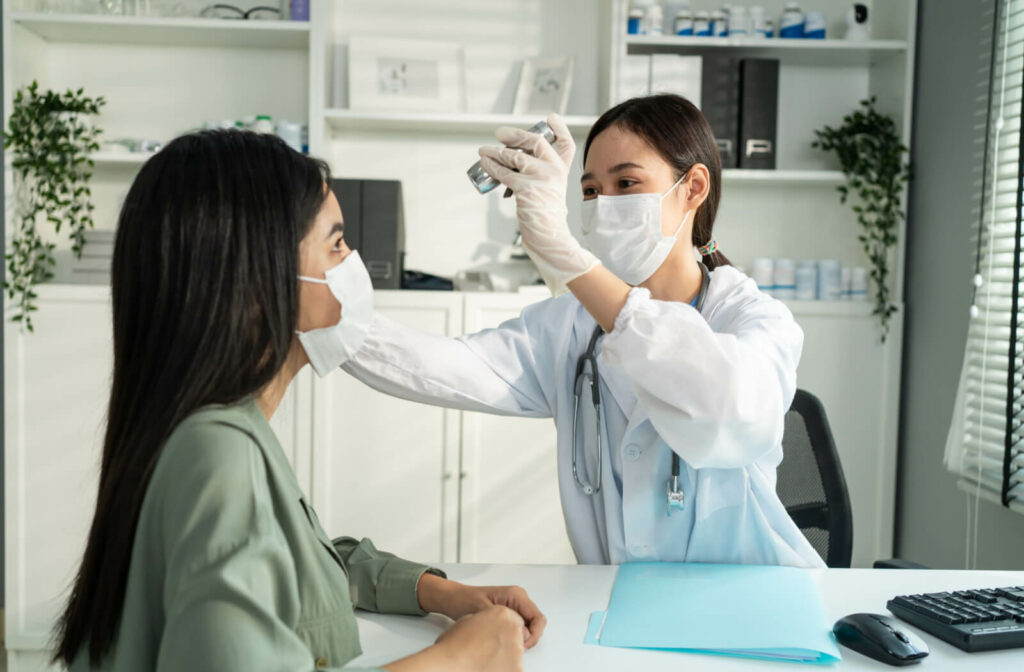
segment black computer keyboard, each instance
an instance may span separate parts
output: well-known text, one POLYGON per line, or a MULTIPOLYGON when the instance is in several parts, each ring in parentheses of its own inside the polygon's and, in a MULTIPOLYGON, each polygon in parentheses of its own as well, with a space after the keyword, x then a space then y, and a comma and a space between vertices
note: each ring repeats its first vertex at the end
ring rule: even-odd
POLYGON ((1019 647, 1024 647, 1024 586, 994 589, 981 589, 899 596, 888 601, 887 608, 896 616, 968 652, 1019 647))

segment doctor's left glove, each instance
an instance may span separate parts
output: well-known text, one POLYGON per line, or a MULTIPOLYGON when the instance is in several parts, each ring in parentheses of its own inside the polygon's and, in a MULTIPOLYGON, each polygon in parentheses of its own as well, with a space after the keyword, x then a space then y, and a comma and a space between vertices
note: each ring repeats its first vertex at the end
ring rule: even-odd
POLYGON ((487 146, 480 148, 481 164, 485 171, 511 189, 516 199, 517 217, 524 247, 536 265, 544 281, 555 295, 563 293, 568 283, 591 270, 599 261, 590 251, 586 250, 572 234, 567 221, 566 193, 569 169, 576 147, 567 127, 559 115, 551 113, 547 120, 555 135, 554 147, 540 135, 512 127, 500 127, 495 134, 504 147, 487 146))

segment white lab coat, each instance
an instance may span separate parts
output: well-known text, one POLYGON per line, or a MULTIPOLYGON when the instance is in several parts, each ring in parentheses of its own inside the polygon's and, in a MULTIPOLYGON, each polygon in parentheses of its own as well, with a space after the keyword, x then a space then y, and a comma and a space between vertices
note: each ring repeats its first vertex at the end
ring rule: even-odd
MULTIPOLYGON (((713 271, 702 314, 688 304, 654 300, 645 288, 633 288, 611 332, 599 340, 598 353, 603 411, 603 483, 598 495, 586 496, 574 482, 571 460, 575 367, 597 324, 571 293, 537 303, 497 328, 453 339, 414 331, 377 314, 362 350, 342 368, 376 389, 406 399, 467 410, 535 417, 554 417, 557 429, 557 457, 561 502, 570 540, 579 563, 598 564, 637 561, 678 561, 823 567, 824 563, 793 522, 775 492, 776 468, 781 461, 784 416, 794 396, 803 334, 784 304, 759 291, 753 281, 730 266, 713 271), (666 487, 671 471, 671 449, 681 455, 680 484, 685 494, 685 510, 666 515, 666 487)), ((588 395, 581 402, 579 467, 591 483, 595 477, 595 424, 588 395)))

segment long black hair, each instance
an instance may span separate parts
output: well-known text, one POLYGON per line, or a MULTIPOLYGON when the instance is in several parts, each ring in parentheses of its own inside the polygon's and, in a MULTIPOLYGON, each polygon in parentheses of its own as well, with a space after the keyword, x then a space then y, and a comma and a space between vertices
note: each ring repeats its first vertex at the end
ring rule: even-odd
MULTIPOLYGON (((721 197, 721 159, 711 128, 701 111, 686 98, 673 94, 657 94, 629 99, 607 110, 593 125, 586 140, 583 156, 584 163, 593 140, 607 128, 615 126, 639 136, 661 155, 663 159, 673 167, 676 179, 682 178, 695 164, 701 163, 707 167, 710 177, 709 193, 695 214, 692 230, 692 242, 695 247, 705 247, 712 239, 713 227, 721 197)), ((702 258, 709 270, 732 263, 721 252, 715 252, 702 258)))
POLYGON ((117 637, 136 527, 149 481, 166 440, 177 425, 199 408, 212 403, 233 404, 264 388, 285 364, 298 320, 298 250, 325 198, 326 164, 301 155, 275 136, 236 131, 204 131, 176 138, 144 165, 130 188, 119 217, 112 264, 113 372, 96 507, 84 555, 65 609, 55 631, 55 661, 69 666, 82 646, 88 644, 91 664, 98 665, 117 637))

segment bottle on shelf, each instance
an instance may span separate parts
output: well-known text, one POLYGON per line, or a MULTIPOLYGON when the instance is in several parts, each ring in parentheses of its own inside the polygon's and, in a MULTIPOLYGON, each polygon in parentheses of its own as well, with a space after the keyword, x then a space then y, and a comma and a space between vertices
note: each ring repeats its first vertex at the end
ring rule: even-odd
POLYGON ((664 35, 664 9, 659 2, 654 2, 647 6, 646 13, 647 34, 652 35, 664 35))
POLYGON ((804 16, 799 6, 799 2, 786 2, 779 24, 779 37, 788 39, 799 38, 803 38, 804 34, 804 16))
POLYGON ((730 7, 729 16, 729 31, 728 33, 730 37, 745 37, 749 36, 749 21, 747 9, 741 6, 730 7))
POLYGON ((757 38, 764 38, 768 37, 767 30, 765 12, 763 7, 759 6, 753 6, 749 8, 749 22, 748 35, 757 38))
POLYGON ((270 115, 257 115, 251 127, 254 132, 264 134, 270 134, 274 133, 274 126, 270 115))
POLYGON ((711 31, 711 37, 726 37, 728 34, 728 18, 725 12, 721 10, 715 10, 710 13, 711 31))
POLYGON ((634 7, 629 10, 627 21, 627 34, 632 35, 638 35, 642 34, 642 29, 645 13, 643 9, 639 7, 634 7))
POLYGON ((701 37, 708 37, 712 36, 712 22, 710 12, 702 10, 694 13, 693 26, 693 35, 701 37))
POLYGON ((804 32, 803 37, 807 39, 825 39, 826 35, 826 20, 823 12, 817 11, 807 12, 804 17, 804 32))
POLYGON ((693 36, 696 32, 696 27, 693 14, 688 6, 684 6, 676 12, 674 22, 674 34, 680 36, 693 36))

